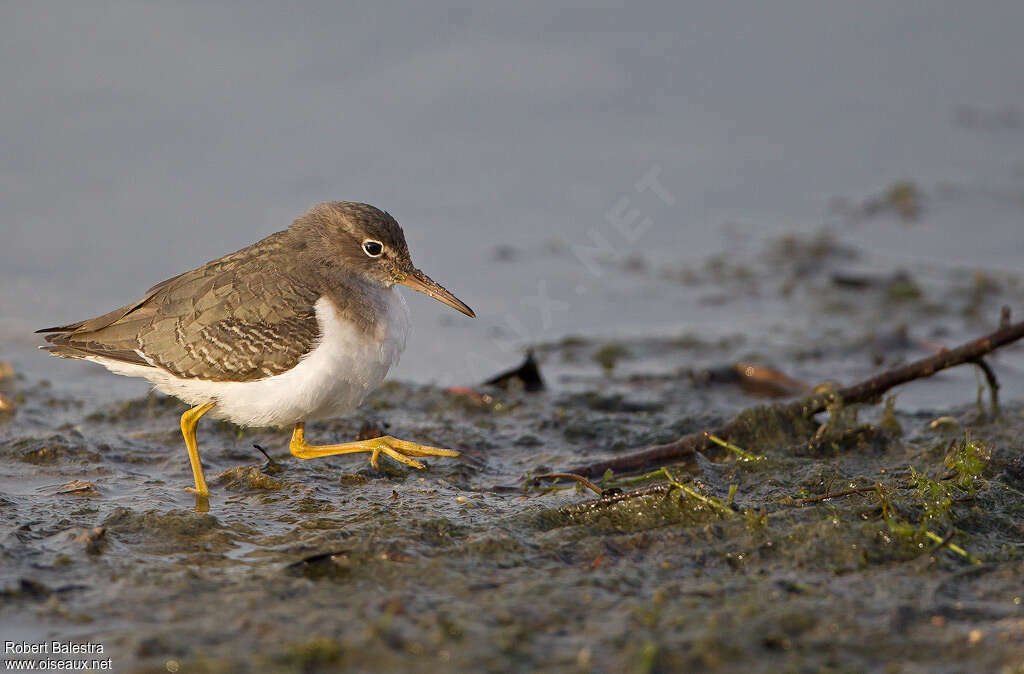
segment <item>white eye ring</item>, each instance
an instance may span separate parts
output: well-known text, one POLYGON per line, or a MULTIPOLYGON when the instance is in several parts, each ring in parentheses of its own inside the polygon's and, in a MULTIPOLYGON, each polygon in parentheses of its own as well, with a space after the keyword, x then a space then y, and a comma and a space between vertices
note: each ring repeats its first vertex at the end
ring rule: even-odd
POLYGON ((383 244, 379 241, 368 239, 362 243, 362 250, 370 257, 375 258, 380 257, 383 253, 383 244))

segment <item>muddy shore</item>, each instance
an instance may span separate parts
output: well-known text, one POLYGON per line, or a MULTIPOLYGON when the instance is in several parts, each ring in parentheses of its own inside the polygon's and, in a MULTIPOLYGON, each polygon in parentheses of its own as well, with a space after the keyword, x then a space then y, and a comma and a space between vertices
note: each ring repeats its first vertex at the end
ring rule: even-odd
POLYGON ((783 327, 767 334, 682 334, 614 340, 585 335, 533 347, 548 387, 541 392, 485 387, 474 381, 457 390, 399 382, 386 383, 353 417, 309 424, 308 435, 319 442, 381 432, 463 451, 457 460, 432 459, 422 472, 386 463, 378 473, 358 456, 300 463, 287 453, 287 431, 202 422, 198 437, 212 492, 209 513, 194 512, 189 468, 177 428, 181 404, 158 395, 102 404, 14 371, 0 385, 14 409, 0 413, 0 621, 6 639, 102 642, 117 671, 296 671, 433 669, 437 671, 858 671, 893 666, 898 671, 1018 671, 1024 659, 1024 398, 1019 380, 1024 349, 1014 344, 990 360, 1004 387, 997 417, 983 381, 968 366, 898 390, 892 404, 841 409, 780 432, 753 433, 740 444, 745 453, 695 457, 663 474, 606 476, 599 486, 627 490, 662 485, 641 498, 601 498, 569 481, 531 483, 529 477, 612 456, 721 423, 745 408, 791 397, 800 385, 853 381, 992 329, 1004 304, 1023 307, 1024 286, 1016 276, 956 270, 923 278, 913 269, 858 267, 858 253, 825 236, 781 239, 752 259, 715 258, 701 267, 651 270, 740 313, 773 306, 783 327), (734 375, 737 362, 755 363, 786 375, 786 384, 757 387, 734 375))

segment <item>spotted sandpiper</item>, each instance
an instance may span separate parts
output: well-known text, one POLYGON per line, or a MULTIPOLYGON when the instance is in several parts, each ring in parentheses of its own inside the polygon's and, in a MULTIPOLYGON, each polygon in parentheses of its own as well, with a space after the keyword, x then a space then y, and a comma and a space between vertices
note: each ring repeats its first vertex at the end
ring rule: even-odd
POLYGON ((455 450, 426 446, 388 436, 368 440, 321 446, 308 444, 304 436, 305 421, 352 411, 378 386, 403 351, 410 325, 407 306, 393 286, 403 284, 474 318, 473 310, 412 264, 402 229, 391 215, 365 203, 329 202, 318 204, 295 220, 287 230, 275 233, 252 245, 155 285, 141 299, 93 319, 41 330, 50 346, 41 347, 56 356, 94 361, 117 374, 147 378, 155 388, 192 406, 181 416, 181 426, 193 473, 197 500, 209 495, 195 439, 198 420, 207 413, 242 426, 293 426, 290 453, 303 459, 367 451, 376 469, 380 453, 409 466, 424 467, 414 457, 459 455, 455 450))

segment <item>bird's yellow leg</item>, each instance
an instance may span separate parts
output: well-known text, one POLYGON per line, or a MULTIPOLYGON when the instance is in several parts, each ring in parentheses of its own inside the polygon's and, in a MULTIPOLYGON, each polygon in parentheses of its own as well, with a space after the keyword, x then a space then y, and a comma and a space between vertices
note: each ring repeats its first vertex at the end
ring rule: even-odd
POLYGON ((215 403, 211 402, 191 408, 182 414, 180 422, 182 432, 187 448, 195 483, 195 492, 197 497, 205 497, 209 494, 201 463, 196 440, 196 427, 200 418, 214 407, 215 403))
POLYGON ((449 449, 427 446, 389 436, 340 444, 315 446, 307 443, 304 437, 304 424, 300 422, 295 425, 290 443, 290 450, 293 455, 302 459, 311 459, 334 455, 363 452, 369 452, 371 465, 378 470, 379 455, 384 454, 399 462, 422 470, 425 466, 411 457, 437 456, 452 457, 460 455, 458 451, 449 449))

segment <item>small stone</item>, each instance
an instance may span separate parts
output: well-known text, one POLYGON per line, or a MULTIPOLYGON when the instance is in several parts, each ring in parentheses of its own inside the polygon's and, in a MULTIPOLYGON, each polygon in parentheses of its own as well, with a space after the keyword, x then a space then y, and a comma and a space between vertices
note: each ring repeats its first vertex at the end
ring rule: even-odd
POLYGON ((13 366, 9 362, 5 361, 0 361, 0 381, 13 378, 15 373, 13 366))
POLYGON ((0 414, 5 413, 12 413, 16 410, 16 406, 13 400, 8 396, 0 393, 0 414))

